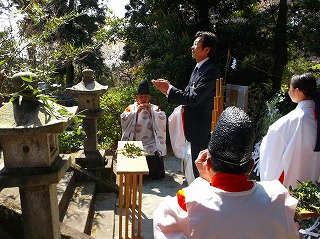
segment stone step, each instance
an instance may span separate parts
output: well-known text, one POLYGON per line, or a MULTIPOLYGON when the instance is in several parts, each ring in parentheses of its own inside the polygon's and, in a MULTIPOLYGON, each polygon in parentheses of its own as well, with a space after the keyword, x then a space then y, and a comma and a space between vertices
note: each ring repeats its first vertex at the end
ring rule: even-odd
POLYGON ((68 172, 67 172, 57 185, 57 191, 58 205, 59 209, 60 221, 61 221, 65 211, 68 205, 69 199, 72 197, 75 186, 75 179, 74 172, 72 171, 68 172))
POLYGON ((94 214, 92 224, 91 232, 91 236, 97 239, 113 239, 114 237, 114 229, 115 223, 114 225, 115 220, 116 194, 114 193, 97 193, 96 198, 94 204, 94 214))
POLYGON ((68 206, 62 221, 64 224, 79 231, 89 235, 90 231, 91 220, 93 215, 93 205, 96 188, 96 184, 93 182, 76 182, 75 187, 73 195, 69 202, 68 206))

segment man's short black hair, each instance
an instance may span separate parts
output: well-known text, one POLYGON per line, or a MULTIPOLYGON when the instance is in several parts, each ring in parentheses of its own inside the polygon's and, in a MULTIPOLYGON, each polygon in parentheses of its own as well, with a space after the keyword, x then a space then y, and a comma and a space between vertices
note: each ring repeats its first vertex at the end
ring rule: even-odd
POLYGON ((218 41, 217 37, 214 33, 206 31, 198 31, 195 36, 195 38, 201 37, 202 48, 206 47, 210 47, 211 49, 209 54, 209 58, 212 58, 217 48, 218 41))

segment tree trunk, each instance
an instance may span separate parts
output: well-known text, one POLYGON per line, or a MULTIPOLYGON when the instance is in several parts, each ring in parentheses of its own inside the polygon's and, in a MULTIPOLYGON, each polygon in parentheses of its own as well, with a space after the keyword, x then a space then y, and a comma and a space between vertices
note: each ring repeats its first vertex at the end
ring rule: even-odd
POLYGON ((212 28, 209 17, 210 1, 212 0, 203 0, 201 1, 195 1, 195 6, 197 10, 198 15, 198 19, 199 21, 197 25, 197 29, 200 30, 212 31, 212 28))
POLYGON ((287 16, 288 7, 287 6, 287 0, 280 0, 279 5, 279 9, 277 21, 275 30, 274 41, 274 65, 272 71, 272 91, 271 93, 273 94, 280 90, 282 77, 283 72, 288 60, 287 45, 287 36, 286 32, 287 16))
POLYGON ((71 87, 73 86, 74 76, 74 67, 72 62, 66 66, 66 85, 67 87, 71 87))

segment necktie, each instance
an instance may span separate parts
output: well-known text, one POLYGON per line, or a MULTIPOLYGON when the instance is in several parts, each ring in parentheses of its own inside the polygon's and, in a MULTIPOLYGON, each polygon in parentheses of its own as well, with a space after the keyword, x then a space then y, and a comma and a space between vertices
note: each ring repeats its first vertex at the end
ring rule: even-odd
POLYGON ((199 68, 195 67, 190 78, 189 85, 189 93, 192 93, 194 88, 194 83, 195 77, 198 71, 198 69, 199 68))
POLYGON ((192 73, 192 77, 193 76, 198 72, 198 67, 195 67, 192 73))

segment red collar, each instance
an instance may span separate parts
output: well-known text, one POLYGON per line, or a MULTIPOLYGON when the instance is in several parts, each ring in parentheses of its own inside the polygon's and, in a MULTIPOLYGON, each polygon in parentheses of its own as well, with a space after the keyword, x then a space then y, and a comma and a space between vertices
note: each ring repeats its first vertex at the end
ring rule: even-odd
POLYGON ((230 192, 238 192, 250 190, 253 186, 254 184, 252 181, 248 180, 248 176, 246 175, 240 175, 223 173, 219 173, 215 175, 214 175, 211 180, 211 186, 230 192))
MULTIPOLYGON (((225 191, 232 192, 237 192, 246 191, 250 190, 253 186, 254 185, 253 181, 248 180, 248 176, 246 175, 239 175, 223 173, 219 173, 215 175, 214 175, 211 180, 211 186, 218 188, 225 191)), ((187 209, 185 199, 184 190, 179 190, 177 193, 177 198, 179 206, 185 211, 187 212, 187 209)))

